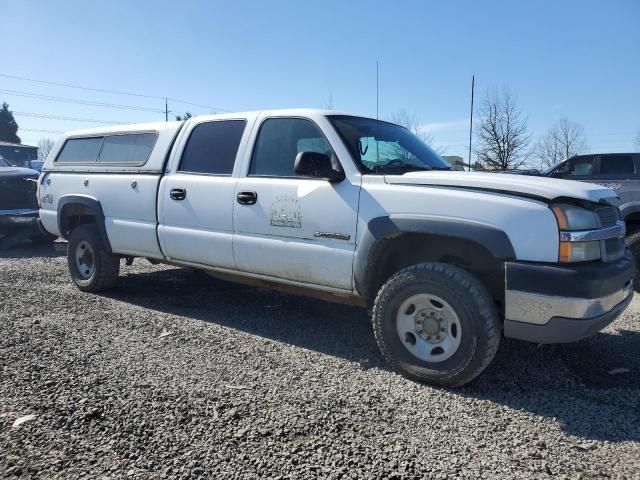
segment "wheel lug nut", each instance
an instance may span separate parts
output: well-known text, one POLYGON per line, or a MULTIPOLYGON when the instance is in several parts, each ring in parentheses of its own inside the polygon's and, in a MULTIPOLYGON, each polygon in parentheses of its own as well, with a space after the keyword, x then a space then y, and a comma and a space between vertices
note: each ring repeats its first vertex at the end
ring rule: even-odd
POLYGON ((445 332, 447 330, 445 328, 441 328, 440 330, 441 332, 445 332))

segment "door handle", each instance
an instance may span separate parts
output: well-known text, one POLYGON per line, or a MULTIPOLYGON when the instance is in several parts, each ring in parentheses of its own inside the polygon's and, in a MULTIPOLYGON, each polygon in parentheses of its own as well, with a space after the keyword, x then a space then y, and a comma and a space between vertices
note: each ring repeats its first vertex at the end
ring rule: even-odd
POLYGON ((182 188, 174 188, 170 190, 170 198, 174 200, 181 200, 185 199, 186 195, 186 189, 182 188))
POLYGON ((254 191, 242 191, 237 194, 237 201, 239 204, 248 205, 252 205, 256 203, 257 201, 257 193, 254 191))

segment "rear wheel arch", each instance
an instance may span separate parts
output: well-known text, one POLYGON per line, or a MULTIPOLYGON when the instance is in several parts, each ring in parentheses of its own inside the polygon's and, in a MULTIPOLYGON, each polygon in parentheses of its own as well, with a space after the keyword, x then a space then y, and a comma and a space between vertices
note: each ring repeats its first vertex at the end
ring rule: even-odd
POLYGON ((111 254, 111 246, 106 232, 105 219, 101 204, 97 199, 88 196, 80 195, 69 195, 61 198, 58 204, 58 212, 57 216, 58 224, 58 228, 62 236, 67 239, 74 228, 80 225, 89 224, 95 224, 99 235, 102 242, 107 251, 111 254))

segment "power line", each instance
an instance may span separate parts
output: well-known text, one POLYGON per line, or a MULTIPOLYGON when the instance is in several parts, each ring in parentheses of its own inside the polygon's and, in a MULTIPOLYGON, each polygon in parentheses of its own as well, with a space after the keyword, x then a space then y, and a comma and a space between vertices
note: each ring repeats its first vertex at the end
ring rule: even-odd
POLYGON ((130 123, 131 122, 112 121, 92 119, 60 116, 30 112, 23 112, 13 111, 14 115, 30 117, 40 118, 61 120, 83 122, 93 123, 108 124, 113 124, 113 125, 130 123))
POLYGON ((62 131, 56 130, 34 129, 27 129, 20 127, 19 130, 19 132, 27 131, 30 132, 50 133, 56 133, 61 134, 66 132, 62 131))
POLYGON ((164 110, 161 110, 144 107, 100 102, 62 97, 29 93, 30 92, 1 89, 0 92, 11 95, 29 98, 34 98, 46 100, 84 105, 103 107, 141 111, 159 113, 164 113, 164 110))
POLYGON ((11 75, 0 73, 0 77, 26 81, 62 87, 79 89, 89 91, 114 94, 119 95, 123 95, 161 100, 167 99, 173 102, 205 108, 210 110, 228 112, 228 110, 208 105, 200 104, 162 96, 158 96, 113 90, 95 88, 49 81, 35 79, 13 75, 11 75))

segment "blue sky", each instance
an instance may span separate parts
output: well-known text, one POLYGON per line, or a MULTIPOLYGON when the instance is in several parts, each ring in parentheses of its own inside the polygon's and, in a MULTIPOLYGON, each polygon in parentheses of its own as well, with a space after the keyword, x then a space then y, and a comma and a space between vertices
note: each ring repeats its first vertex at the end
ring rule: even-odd
MULTIPOLYGON (((61 1, 1 0, 0 74, 179 99, 227 110, 245 110, 292 107, 325 107, 331 102, 336 109, 375 116, 375 62, 380 61, 380 115, 384 118, 402 109, 416 116, 432 130, 436 143, 446 147, 446 154, 467 156, 470 75, 476 74, 476 96, 480 99, 487 88, 508 85, 528 119, 530 133, 536 138, 564 115, 584 125, 590 151, 635 151, 634 141, 640 126, 640 0, 519 2, 511 1, 240 1, 61 1)), ((164 119, 162 100, 71 89, 0 76, 0 99, 9 102, 13 111, 79 118, 131 122, 164 119), (6 90, 100 102, 147 107, 158 112, 127 110, 49 101, 10 94, 6 90)), ((54 138, 59 134, 28 130, 61 131, 98 125, 93 123, 16 115, 24 142, 35 144, 42 135, 54 138)), ((170 102, 170 110, 208 113, 209 109, 170 102)))

